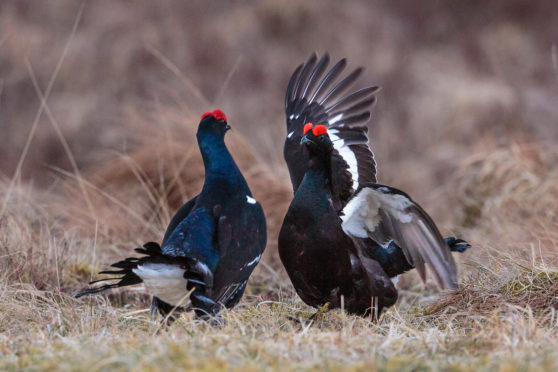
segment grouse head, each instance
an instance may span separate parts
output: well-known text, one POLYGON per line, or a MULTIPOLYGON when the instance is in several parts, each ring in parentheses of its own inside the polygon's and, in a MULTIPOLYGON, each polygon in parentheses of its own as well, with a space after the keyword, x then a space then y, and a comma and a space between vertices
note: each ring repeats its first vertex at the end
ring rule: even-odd
POLYGON ((210 135, 219 137, 224 139, 225 132, 232 128, 227 124, 227 120, 225 114, 220 110, 217 109, 211 112, 206 112, 201 116, 201 120, 198 129, 197 137, 210 135))
POLYGON ((307 123, 304 127, 304 134, 301 140, 300 144, 306 147, 310 155, 310 156, 315 155, 322 156, 331 154, 333 150, 333 143, 329 137, 327 133, 327 128, 323 125, 317 125, 315 126, 311 123, 307 123))

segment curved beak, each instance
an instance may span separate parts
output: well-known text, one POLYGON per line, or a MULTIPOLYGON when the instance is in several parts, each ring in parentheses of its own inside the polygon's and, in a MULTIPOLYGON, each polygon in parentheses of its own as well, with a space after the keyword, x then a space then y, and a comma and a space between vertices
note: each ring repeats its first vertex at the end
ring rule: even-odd
POLYGON ((225 127, 225 132, 231 129, 231 126, 227 124, 225 127))

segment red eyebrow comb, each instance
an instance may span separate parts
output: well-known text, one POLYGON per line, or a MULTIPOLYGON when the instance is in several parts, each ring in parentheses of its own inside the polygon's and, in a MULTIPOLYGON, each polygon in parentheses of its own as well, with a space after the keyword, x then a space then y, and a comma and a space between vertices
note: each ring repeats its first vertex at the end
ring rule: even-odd
POLYGON ((317 136, 328 133, 327 132, 327 128, 323 125, 316 125, 312 130, 312 134, 313 132, 314 136, 317 136))
POLYGON ((201 117, 201 119, 204 119, 206 117, 211 116, 215 118, 217 120, 222 120, 226 122, 227 122, 227 120, 226 116, 223 111, 217 109, 211 112, 205 112, 201 117))
POLYGON ((303 131, 303 134, 305 134, 310 130, 312 129, 313 124, 309 122, 310 123, 305 124, 303 131))

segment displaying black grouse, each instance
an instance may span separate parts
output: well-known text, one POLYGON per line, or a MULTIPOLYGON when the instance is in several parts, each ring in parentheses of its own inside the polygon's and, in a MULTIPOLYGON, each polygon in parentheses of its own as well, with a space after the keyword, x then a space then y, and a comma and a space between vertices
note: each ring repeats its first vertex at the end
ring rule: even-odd
POLYGON ((370 117, 370 110, 376 99, 377 87, 368 87, 347 95, 346 91, 363 71, 360 67, 339 82, 337 81, 347 62, 343 59, 326 72, 330 57, 326 54, 318 61, 315 55, 294 71, 288 86, 285 99, 287 129, 284 156, 288 166, 295 195, 283 223, 279 238, 279 251, 280 257, 299 296, 309 305, 318 307, 328 303, 330 308, 341 307, 341 301, 349 312, 362 315, 369 315, 373 306, 379 315, 383 308, 393 305, 397 298, 397 291, 390 279, 415 267, 425 280, 425 263, 429 265, 440 286, 452 288, 457 287, 456 270, 450 251, 463 251, 470 247, 464 240, 453 238, 443 239, 430 217, 402 191, 376 183, 376 164, 368 143, 367 128, 363 125, 370 117), (310 123, 326 124, 314 126, 310 123))
POLYGON ((145 256, 138 258, 128 258, 111 265, 119 270, 104 271, 100 274, 114 274, 119 276, 98 280, 90 283, 118 280, 114 282, 80 292, 76 297, 99 292, 112 288, 144 283, 146 290, 153 295, 152 312, 158 309, 161 314, 166 315, 176 306, 186 309, 194 309, 199 316, 216 314, 223 306, 229 308, 235 306, 242 297, 248 280, 266 246, 266 222, 261 206, 253 197, 245 180, 230 154, 224 142, 225 133, 230 127, 222 111, 215 110, 203 115, 198 128, 197 137, 205 168, 205 181, 201 192, 179 209, 169 224, 161 245, 151 242, 135 250, 145 256))

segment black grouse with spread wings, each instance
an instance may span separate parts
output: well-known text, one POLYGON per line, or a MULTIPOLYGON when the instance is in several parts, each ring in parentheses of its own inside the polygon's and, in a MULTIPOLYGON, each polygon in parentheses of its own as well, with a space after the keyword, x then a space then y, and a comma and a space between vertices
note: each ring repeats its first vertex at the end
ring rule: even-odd
POLYGON ((362 315, 370 314, 373 306, 376 313, 395 303, 398 293, 390 279, 415 267, 424 280, 426 263, 441 287, 457 287, 456 270, 450 251, 464 251, 470 246, 462 240, 453 238, 443 239, 434 223, 421 207, 399 190, 376 183, 376 163, 368 143, 367 128, 363 125, 369 118, 378 87, 363 88, 347 95, 347 91, 363 70, 358 68, 342 79, 338 78, 347 63, 343 59, 326 72, 330 57, 326 55, 319 60, 313 54, 305 64, 296 69, 288 85, 285 101, 287 120, 287 135, 284 152, 294 191, 294 198, 285 217, 279 238, 280 257, 298 294, 309 305, 317 307, 329 303, 331 309, 343 305, 349 312, 362 315))
POLYGON ((376 86, 366 87, 347 94, 362 72, 363 68, 357 68, 340 80, 340 76, 346 67, 346 60, 342 59, 327 71, 330 59, 326 53, 319 61, 314 53, 305 64, 298 66, 290 79, 285 96, 285 109, 287 120, 287 134, 284 147, 284 156, 288 166, 294 193, 297 189, 308 168, 308 155, 300 145, 304 125, 309 122, 325 124, 335 147, 332 155, 333 191, 336 202, 345 203, 358 187, 359 183, 376 182, 376 165, 374 156, 368 144, 368 129, 364 124, 371 118, 371 111, 376 101, 375 93, 380 89, 376 86))

